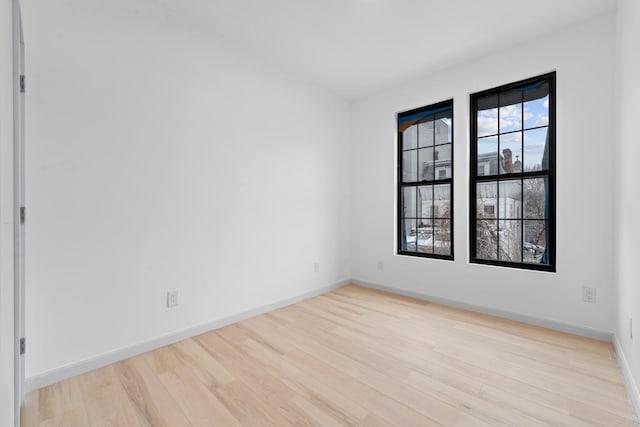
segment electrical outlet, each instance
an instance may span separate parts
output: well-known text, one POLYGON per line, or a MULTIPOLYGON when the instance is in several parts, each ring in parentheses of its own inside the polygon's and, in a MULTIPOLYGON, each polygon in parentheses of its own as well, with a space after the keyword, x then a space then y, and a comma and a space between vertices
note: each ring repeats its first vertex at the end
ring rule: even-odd
POLYGON ((319 262, 315 262, 314 265, 314 272, 317 273, 320 271, 320 264, 319 262))
POLYGON ((583 302, 585 302, 595 304, 596 302, 596 288, 588 287, 583 287, 582 298, 583 302))
POLYGON ((629 336, 632 341, 633 338, 633 320, 632 316, 629 316, 628 320, 629 322, 629 336))
POLYGON ((167 292, 167 299, 166 304, 167 308, 170 308, 178 306, 179 302, 179 294, 177 290, 175 291, 171 291, 167 292))
POLYGON ((377 269, 379 270, 383 270, 384 266, 383 262, 382 260, 378 260, 377 263, 377 269))

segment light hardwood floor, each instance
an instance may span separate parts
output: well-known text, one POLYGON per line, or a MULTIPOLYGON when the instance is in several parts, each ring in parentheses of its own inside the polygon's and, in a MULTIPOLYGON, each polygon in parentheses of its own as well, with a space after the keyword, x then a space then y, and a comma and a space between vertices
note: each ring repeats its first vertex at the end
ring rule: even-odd
POLYGON ((514 426, 637 426, 611 344, 414 299, 348 285, 330 293, 171 345, 29 393, 21 426, 290 426, 514 426))

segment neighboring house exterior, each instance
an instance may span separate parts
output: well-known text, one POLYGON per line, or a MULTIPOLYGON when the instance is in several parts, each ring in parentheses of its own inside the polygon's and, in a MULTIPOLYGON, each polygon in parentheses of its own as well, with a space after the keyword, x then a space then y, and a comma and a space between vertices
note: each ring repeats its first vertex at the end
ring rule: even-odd
MULTIPOLYGON (((535 262, 534 258, 540 256, 546 245, 546 227, 544 221, 526 220, 525 206, 523 204, 523 191, 528 191, 518 184, 507 186, 508 181, 499 181, 503 184, 498 188, 495 182, 489 182, 484 185, 479 185, 476 192, 477 202, 478 221, 477 226, 484 228, 484 233, 478 234, 489 240, 483 243, 487 249, 487 254, 496 253, 494 239, 499 239, 500 250, 497 254, 499 259, 522 258, 527 262, 535 262)), ((504 149, 501 156, 494 153, 486 153, 478 155, 478 176, 518 173, 522 171, 522 162, 517 158, 513 161, 511 149, 504 149)), ((544 187, 535 189, 535 193, 528 193, 529 197, 544 198, 544 187)))
POLYGON ((513 161, 512 151, 508 148, 503 150, 502 155, 496 156, 496 153, 486 153, 478 154, 478 170, 477 175, 480 176, 493 175, 509 173, 517 173, 522 172, 522 163, 516 155, 516 161, 513 161))

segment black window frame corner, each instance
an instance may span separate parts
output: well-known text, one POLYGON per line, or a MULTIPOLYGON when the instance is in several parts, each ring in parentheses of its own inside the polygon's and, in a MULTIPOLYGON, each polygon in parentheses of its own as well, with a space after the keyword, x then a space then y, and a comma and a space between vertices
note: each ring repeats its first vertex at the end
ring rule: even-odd
MULTIPOLYGON (((469 144, 470 161, 469 170, 469 263, 555 273, 557 269, 556 255, 557 249, 556 229, 557 225, 556 204, 557 177, 556 146, 557 111, 556 106, 557 97, 556 88, 556 71, 555 71, 469 94, 469 113, 470 117, 469 144), (478 133, 478 116, 477 99, 498 94, 498 111, 500 107, 499 94, 517 89, 522 90, 534 84, 548 82, 549 107, 547 128, 548 140, 548 169, 531 172, 524 170, 524 159, 519 173, 504 173, 500 171, 500 144, 496 157, 498 170, 494 174, 484 175, 478 175, 478 149, 477 145, 478 133), (521 262, 498 260, 500 237, 497 238, 496 259, 486 259, 476 257, 477 247, 477 197, 476 190, 478 182, 496 182, 499 188, 500 182, 512 179, 525 179, 528 178, 548 178, 547 208, 548 212, 542 220, 546 222, 545 248, 548 260, 548 264, 540 264, 524 262, 524 237, 521 243, 521 262)), ((524 133, 527 129, 524 125, 524 108, 522 109, 522 126, 519 131, 522 135, 521 146, 524 151, 524 133)), ((521 209, 521 218, 517 218, 521 223, 523 237, 525 232, 525 214, 523 205, 521 209)), ((495 220, 499 227, 500 221, 506 219, 499 216, 499 210, 496 205, 495 212, 495 220)), ((500 118, 498 112, 498 125, 496 137, 502 135, 500 125, 500 118)), ((524 94, 522 100, 523 107, 525 101, 524 94)))

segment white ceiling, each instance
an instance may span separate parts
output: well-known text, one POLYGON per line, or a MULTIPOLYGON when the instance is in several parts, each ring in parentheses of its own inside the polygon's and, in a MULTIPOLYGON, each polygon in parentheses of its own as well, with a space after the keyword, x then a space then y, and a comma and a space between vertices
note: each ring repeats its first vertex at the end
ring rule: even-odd
POLYGON ((227 38, 258 54, 293 70, 310 80, 348 99, 354 99, 407 80, 526 40, 613 9, 616 0, 327 0, 157 0, 178 12, 205 23, 227 38))

